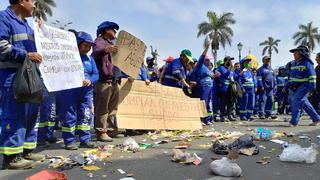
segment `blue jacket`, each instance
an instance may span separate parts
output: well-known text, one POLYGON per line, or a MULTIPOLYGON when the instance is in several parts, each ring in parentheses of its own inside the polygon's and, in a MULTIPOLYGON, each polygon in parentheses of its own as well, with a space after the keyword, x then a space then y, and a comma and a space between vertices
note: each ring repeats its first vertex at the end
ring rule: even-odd
POLYGON ((311 60, 304 57, 300 63, 295 62, 297 61, 292 61, 291 64, 290 72, 290 76, 289 80, 287 84, 289 87, 293 85, 294 86, 299 86, 304 85, 308 86, 309 91, 314 91, 316 87, 316 74, 313 66, 313 62, 311 60))
POLYGON ((245 90, 247 92, 254 92, 255 86, 254 81, 254 77, 252 72, 251 69, 247 69, 241 76, 239 73, 239 81, 238 81, 241 88, 245 90))
POLYGON ((176 58, 178 59, 175 59, 170 63, 166 66, 164 74, 163 85, 167 85, 168 86, 182 88, 182 84, 181 80, 184 79, 186 79, 186 69, 184 65, 182 63, 180 58, 176 58))
POLYGON ((273 70, 270 65, 268 67, 263 65, 257 70, 258 88, 271 89, 275 88, 276 84, 276 80, 275 75, 273 70))
POLYGON ((213 77, 213 72, 209 70, 209 68, 205 65, 203 64, 205 59, 205 56, 203 55, 201 55, 199 59, 199 60, 194 68, 191 72, 192 72, 191 77, 195 81, 201 86, 207 86, 211 87, 213 86, 213 82, 212 75, 213 77))
POLYGON ((234 80, 234 73, 226 67, 222 65, 222 66, 219 67, 218 70, 221 74, 219 79, 220 81, 221 92, 227 92, 229 90, 230 82, 234 80))
POLYGON ((238 82, 239 82, 240 75, 241 71, 241 69, 235 69, 234 72, 234 80, 238 82))
POLYGON ((286 76, 281 75, 277 75, 276 77, 277 83, 277 93, 282 93, 283 88, 286 86, 288 79, 288 77, 286 76))
POLYGON ((26 20, 20 20, 13 11, 11 7, 9 7, 5 10, 0 12, 0 86, 11 87, 13 83, 13 79, 16 73, 18 66, 21 66, 28 52, 36 52, 36 48, 34 40, 34 33, 32 29, 28 24, 26 20))
POLYGON ((89 79, 91 82, 93 84, 97 82, 99 78, 99 74, 95 61, 92 56, 84 55, 85 56, 81 56, 82 62, 83 63, 85 79, 89 79))
POLYGON ((140 70, 138 76, 138 78, 136 79, 144 81, 148 79, 147 70, 145 66, 146 65, 141 65, 140 70))

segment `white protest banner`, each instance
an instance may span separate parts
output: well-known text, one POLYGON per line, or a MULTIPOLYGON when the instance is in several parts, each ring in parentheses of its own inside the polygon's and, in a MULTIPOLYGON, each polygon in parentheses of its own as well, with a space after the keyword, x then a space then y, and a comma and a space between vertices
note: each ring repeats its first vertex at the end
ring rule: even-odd
POLYGON ((39 67, 45 85, 49 92, 62 90, 74 88, 82 86, 82 82, 84 78, 84 71, 80 55, 79 53, 75 35, 71 32, 55 28, 42 24, 40 28, 36 22, 34 26, 35 34, 35 40, 38 53, 42 55, 43 60, 39 67))
POLYGON ((136 78, 138 75, 141 65, 144 61, 144 57, 146 52, 147 47, 146 46, 142 41, 129 33, 125 31, 120 31, 118 35, 117 41, 116 44, 118 47, 118 51, 113 57, 113 64, 116 66, 128 75, 134 78, 136 78))
POLYGON ((117 122, 118 128, 131 129, 147 129, 149 130, 153 129, 160 130, 158 129, 175 130, 197 130, 202 128, 200 117, 206 117, 207 112, 204 101, 200 101, 200 99, 192 98, 185 95, 181 89, 177 88, 160 85, 159 83, 152 83, 147 87, 143 81, 135 81, 131 83, 127 81, 122 81, 120 89, 120 97, 117 115, 117 122))

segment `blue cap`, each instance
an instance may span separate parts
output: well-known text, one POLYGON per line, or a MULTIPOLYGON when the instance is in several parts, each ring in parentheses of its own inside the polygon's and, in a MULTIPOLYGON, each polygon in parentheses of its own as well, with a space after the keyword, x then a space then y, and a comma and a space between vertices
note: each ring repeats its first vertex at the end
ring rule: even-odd
POLYGON ((311 64, 313 64, 312 60, 310 58, 309 53, 309 49, 308 47, 304 45, 301 45, 296 48, 290 50, 291 53, 297 52, 301 52, 299 53, 308 60, 309 60, 311 64))
POLYGON ((104 30, 107 29, 119 30, 119 25, 113 22, 107 21, 105 21, 101 23, 98 27, 97 32, 97 36, 98 36, 103 33, 104 30))
POLYGON ((77 33, 77 35, 76 40, 77 38, 77 43, 78 45, 83 42, 84 42, 84 41, 89 43, 93 45, 95 44, 90 34, 81 31, 77 33))

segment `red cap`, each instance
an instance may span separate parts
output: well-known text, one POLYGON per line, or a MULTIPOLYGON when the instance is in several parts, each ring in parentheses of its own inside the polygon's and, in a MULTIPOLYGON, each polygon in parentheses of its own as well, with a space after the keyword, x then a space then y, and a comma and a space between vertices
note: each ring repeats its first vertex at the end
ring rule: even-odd
POLYGON ((171 56, 168 57, 168 58, 163 61, 168 62, 170 62, 174 60, 175 59, 171 56))

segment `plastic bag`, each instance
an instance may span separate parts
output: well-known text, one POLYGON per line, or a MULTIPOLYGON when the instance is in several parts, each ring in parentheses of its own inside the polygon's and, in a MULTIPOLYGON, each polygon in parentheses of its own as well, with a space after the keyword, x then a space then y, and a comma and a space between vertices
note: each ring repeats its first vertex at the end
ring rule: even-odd
POLYGON ((312 143, 310 147, 306 148, 302 148, 300 145, 296 144, 289 144, 283 151, 280 156, 280 160, 282 161, 289 162, 305 162, 309 164, 310 163, 315 163, 316 161, 317 156, 318 152, 316 148, 317 148, 317 145, 313 143, 312 143))
POLYGON ((258 128, 256 129, 256 133, 255 137, 256 135, 256 140, 268 141, 269 140, 273 137, 274 133, 270 130, 265 128, 258 128))
POLYGON ((242 174, 242 170, 238 164, 234 162, 231 161, 225 157, 222 158, 222 159, 211 162, 210 167, 214 174, 227 177, 238 177, 242 174))
POLYGON ((135 140, 136 139, 130 138, 129 138, 125 140, 123 144, 125 152, 126 151, 138 151, 140 150, 140 146, 138 144, 135 140))

